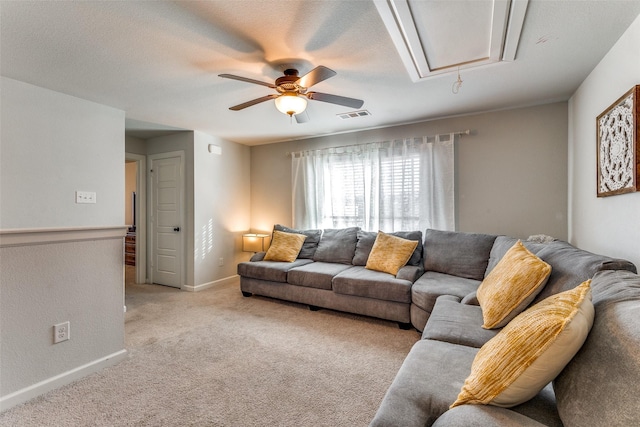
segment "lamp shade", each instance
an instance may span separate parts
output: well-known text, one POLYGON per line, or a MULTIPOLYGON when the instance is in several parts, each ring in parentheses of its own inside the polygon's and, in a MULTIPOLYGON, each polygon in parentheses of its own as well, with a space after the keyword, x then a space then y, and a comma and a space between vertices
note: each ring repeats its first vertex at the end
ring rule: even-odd
POLYGON ((275 104, 277 109, 281 112, 290 116, 301 113, 305 110, 307 105, 307 101, 305 97, 299 96, 293 92, 286 92, 281 95, 275 99, 275 104))
POLYGON ((242 250, 246 252, 264 252, 265 248, 265 243, 264 245, 265 239, 270 236, 267 234, 261 234, 249 233, 247 234, 243 234, 242 238, 243 240, 243 246, 242 250))

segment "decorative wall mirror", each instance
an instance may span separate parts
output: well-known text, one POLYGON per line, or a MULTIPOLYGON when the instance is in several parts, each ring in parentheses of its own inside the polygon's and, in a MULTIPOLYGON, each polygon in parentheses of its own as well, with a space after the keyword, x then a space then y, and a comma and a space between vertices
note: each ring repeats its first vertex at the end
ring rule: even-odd
POLYGON ((597 196, 601 197, 640 191, 640 146, 638 142, 638 136, 640 129, 639 107, 640 103, 640 85, 636 85, 597 117, 596 123, 597 129, 597 196))

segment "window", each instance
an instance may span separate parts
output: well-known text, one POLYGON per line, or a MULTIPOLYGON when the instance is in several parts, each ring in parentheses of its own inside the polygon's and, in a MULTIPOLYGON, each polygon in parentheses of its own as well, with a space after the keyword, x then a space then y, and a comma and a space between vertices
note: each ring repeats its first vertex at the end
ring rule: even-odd
POLYGON ((376 143, 333 149, 326 149, 293 153, 292 163, 294 226, 300 228, 340 228, 354 226, 370 231, 426 230, 426 228, 454 229, 453 180, 453 134, 448 141, 427 142, 426 138, 376 143))

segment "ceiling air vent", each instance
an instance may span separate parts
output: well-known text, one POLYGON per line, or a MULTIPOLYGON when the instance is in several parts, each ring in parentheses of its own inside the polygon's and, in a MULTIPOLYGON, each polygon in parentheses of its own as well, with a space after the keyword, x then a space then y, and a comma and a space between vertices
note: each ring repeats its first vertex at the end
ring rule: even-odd
POLYGON ((346 119, 359 118, 357 117, 371 116, 371 113, 367 110, 358 110, 360 111, 356 111, 345 113, 337 114, 338 117, 344 120, 346 119))

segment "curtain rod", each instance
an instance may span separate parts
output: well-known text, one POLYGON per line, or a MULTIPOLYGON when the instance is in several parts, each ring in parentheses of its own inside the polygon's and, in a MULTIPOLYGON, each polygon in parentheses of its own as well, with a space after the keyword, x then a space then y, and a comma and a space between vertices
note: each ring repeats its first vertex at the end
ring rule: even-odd
MULTIPOLYGON (((470 135, 472 130, 466 129, 467 130, 452 132, 444 133, 424 136, 422 137, 413 137, 413 139, 420 138, 434 138, 442 136, 454 134, 459 136, 470 135)), ((338 149, 352 147, 360 145, 365 145, 369 143, 365 143, 363 144, 356 144, 340 146, 329 147, 314 149, 300 150, 301 152, 306 151, 313 151, 331 149, 338 149)), ((296 152, 286 152, 286 156, 290 156, 296 152)), ((381 141, 384 142, 386 141, 381 141)))

